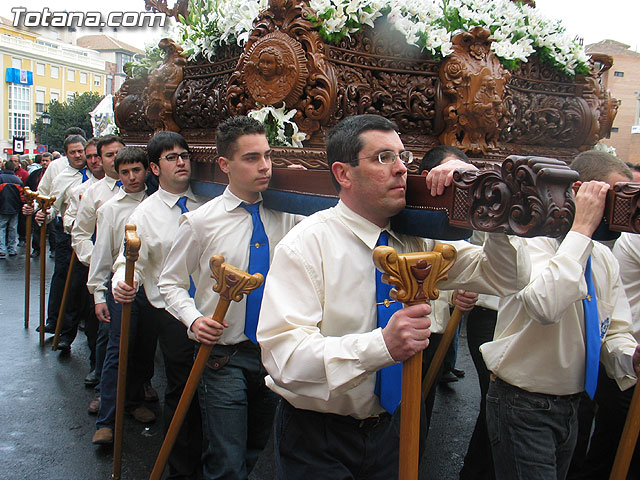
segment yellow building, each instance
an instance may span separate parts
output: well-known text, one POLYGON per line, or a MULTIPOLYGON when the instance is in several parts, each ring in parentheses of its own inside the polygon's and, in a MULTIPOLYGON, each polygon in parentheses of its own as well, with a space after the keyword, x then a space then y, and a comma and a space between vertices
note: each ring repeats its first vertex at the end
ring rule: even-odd
POLYGON ((96 51, 44 37, 25 28, 13 27, 10 20, 0 17, 0 65, 4 80, 0 93, 0 145, 4 158, 12 151, 14 137, 25 137, 25 153, 34 153, 37 146, 30 127, 43 112, 46 105, 53 99, 64 103, 76 93, 95 92, 105 95, 107 71, 106 63, 96 51))

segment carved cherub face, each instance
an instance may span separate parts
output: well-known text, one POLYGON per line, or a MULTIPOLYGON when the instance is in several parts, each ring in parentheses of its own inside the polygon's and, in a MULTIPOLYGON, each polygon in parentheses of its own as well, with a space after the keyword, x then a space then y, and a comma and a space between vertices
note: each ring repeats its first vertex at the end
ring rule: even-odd
POLYGON ((282 61, 275 49, 271 48, 265 48, 260 54, 258 62, 258 70, 261 76, 268 80, 282 73, 283 69, 282 61))

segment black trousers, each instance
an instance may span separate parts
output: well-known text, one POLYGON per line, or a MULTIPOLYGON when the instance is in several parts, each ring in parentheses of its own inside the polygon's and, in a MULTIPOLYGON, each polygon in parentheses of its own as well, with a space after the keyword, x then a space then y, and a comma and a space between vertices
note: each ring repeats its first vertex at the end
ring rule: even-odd
MULTIPOLYGON (((621 391, 616 382, 607 376, 603 365, 601 363, 599 371, 598 385, 594 400, 597 405, 597 412, 595 416, 595 426, 591 438, 588 451, 583 459, 574 457, 568 479, 572 480, 599 479, 608 479, 611 471, 624 425, 635 387, 621 391)), ((591 430, 591 421, 593 408, 589 409, 591 401, 586 394, 581 401, 587 404, 585 408, 580 410, 579 415, 585 416, 580 423, 580 433, 587 436, 591 430)), ((627 480, 633 480, 640 479, 640 449, 637 442, 627 476, 627 480)), ((576 451, 580 455, 577 446, 576 451)))
MULTIPOLYGON (((64 233, 61 220, 54 220, 47 225, 47 229, 53 229, 55 232, 56 243, 54 269, 51 279, 48 305, 47 324, 56 326, 61 301, 63 293, 70 260, 72 252, 70 235, 64 233)), ((40 253, 45 255, 45 252, 40 253)))
POLYGON ((478 377, 481 393, 480 409, 460 474, 461 480, 476 479, 491 480, 495 479, 493 460, 486 422, 486 396, 490 380, 490 375, 479 349, 482 344, 492 340, 497 320, 497 311, 477 306, 468 314, 467 323, 467 339, 470 352, 478 377))
MULTIPOLYGON (((169 427, 193 364, 195 347, 195 342, 188 338, 185 325, 163 309, 158 309, 147 303, 146 311, 140 313, 149 317, 153 318, 161 351, 163 356, 167 385, 164 397, 165 402, 163 413, 165 432, 169 427)), ((201 462, 202 446, 202 425, 199 404, 196 396, 190 406, 168 461, 169 469, 169 479, 196 479, 201 462)))

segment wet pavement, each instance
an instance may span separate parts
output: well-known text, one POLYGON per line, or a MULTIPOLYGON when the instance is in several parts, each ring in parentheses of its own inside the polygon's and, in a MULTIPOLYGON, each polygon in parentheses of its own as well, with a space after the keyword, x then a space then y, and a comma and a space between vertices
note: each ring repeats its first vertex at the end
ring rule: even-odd
MULTIPOLYGON (((93 389, 85 388, 83 380, 89 369, 89 352, 84 334, 80 331, 69 356, 51 350, 51 335, 47 334, 45 347, 39 347, 39 336, 35 329, 39 321, 39 259, 31 259, 31 302, 30 329, 24 329, 24 249, 19 249, 19 256, 0 260, 0 480, 105 480, 112 477, 112 449, 93 445, 90 440, 95 430, 95 417, 87 413, 87 405, 93 397, 93 389)), ((479 404, 479 389, 464 334, 460 340, 457 367, 465 370, 467 376, 454 383, 438 387, 430 432, 420 471, 420 480, 457 479, 476 418, 479 404)), ((126 416, 123 447, 122 480, 142 480, 148 478, 163 439, 161 420, 147 427, 126 416)), ((251 480, 270 480, 274 478, 272 448, 270 443, 251 475, 251 480)), ((162 399, 164 387, 162 360, 158 348, 153 384, 162 399)), ((53 260, 47 260, 47 285, 53 269, 53 260)), ((161 404, 147 404, 159 416, 161 404)))

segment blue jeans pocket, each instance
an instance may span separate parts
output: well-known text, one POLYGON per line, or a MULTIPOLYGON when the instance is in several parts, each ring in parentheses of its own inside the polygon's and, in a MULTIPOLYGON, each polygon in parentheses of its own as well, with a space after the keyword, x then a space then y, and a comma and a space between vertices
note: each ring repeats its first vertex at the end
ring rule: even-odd
POLYGON ((500 441, 500 398, 486 394, 486 411, 487 429, 489 440, 491 445, 497 445, 500 441))
POLYGON ((508 397, 509 407, 510 407, 516 410, 531 411, 547 411, 551 408, 549 400, 546 398, 535 396, 534 394, 528 395, 526 394, 516 393, 508 397))

